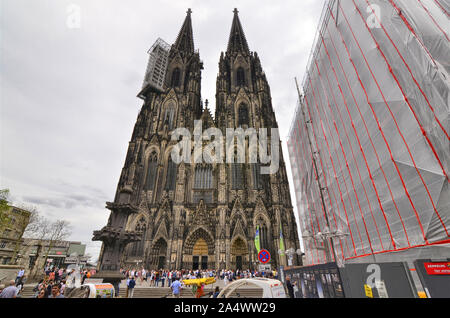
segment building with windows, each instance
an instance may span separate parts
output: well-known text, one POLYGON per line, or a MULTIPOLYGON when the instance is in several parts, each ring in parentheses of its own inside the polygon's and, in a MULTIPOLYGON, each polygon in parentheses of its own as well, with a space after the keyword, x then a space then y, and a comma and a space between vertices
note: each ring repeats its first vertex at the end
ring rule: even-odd
POLYGON ((14 264, 19 250, 22 244, 23 239, 22 238, 24 232, 29 222, 30 216, 30 212, 23 209, 12 206, 11 205, 7 211, 5 211, 6 219, 6 223, 0 229, 0 264, 14 264))
MULTIPOLYGON (((186 128, 193 136, 194 122, 201 119, 204 131, 210 128, 218 128, 225 137, 227 128, 269 128, 278 128, 272 105, 270 88, 257 53, 250 51, 238 14, 235 9, 227 50, 220 56, 217 82, 215 117, 211 114, 206 100, 204 107, 201 97, 201 73, 203 66, 199 53, 194 48, 191 14, 190 9, 181 30, 169 53, 165 81, 162 91, 150 85, 145 86, 139 94, 144 103, 136 123, 118 186, 114 202, 106 204, 111 213, 107 226, 94 233, 94 240, 104 241, 98 265, 101 271, 117 271, 119 266, 174 269, 238 269, 258 268, 257 252, 254 241, 256 230, 259 225, 261 247, 270 251, 272 257, 271 264, 273 268, 287 264, 286 256, 278 254, 281 236, 286 248, 297 250, 299 246, 297 230, 281 148, 279 170, 272 175, 262 175, 260 163, 250 163, 247 157, 244 163, 187 163, 175 164, 171 157, 171 151, 178 142, 172 142, 170 132, 176 128, 186 128)), ((300 264, 296 257, 293 265, 300 264)))
POLYGON ((46 266, 50 266, 60 268, 66 268, 68 265, 73 264, 85 265, 89 259, 85 255, 86 245, 80 242, 68 241, 62 241, 52 242, 48 240, 41 240, 26 238, 24 238, 18 257, 20 265, 30 269, 37 266, 37 268, 43 268, 46 266))

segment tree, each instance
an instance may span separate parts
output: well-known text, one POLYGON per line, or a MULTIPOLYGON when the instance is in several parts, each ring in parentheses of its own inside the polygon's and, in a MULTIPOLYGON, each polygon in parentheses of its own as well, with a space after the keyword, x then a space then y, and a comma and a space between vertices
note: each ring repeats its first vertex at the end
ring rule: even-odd
POLYGON ((54 246, 56 244, 60 242, 65 240, 66 238, 70 236, 71 233, 70 228, 71 227, 69 222, 64 220, 58 220, 50 224, 49 229, 47 241, 49 242, 44 259, 47 259, 48 255, 50 251, 54 246))
POLYGON ((44 254, 44 260, 46 260, 51 249, 58 243, 68 238, 71 233, 70 229, 71 227, 69 222, 64 220, 58 220, 54 222, 50 222, 47 218, 41 216, 35 209, 29 225, 23 234, 32 239, 25 248, 28 248, 32 246, 37 246, 36 255, 34 260, 30 267, 31 277, 35 277, 38 272, 44 268, 45 263, 39 263, 40 256, 44 254))

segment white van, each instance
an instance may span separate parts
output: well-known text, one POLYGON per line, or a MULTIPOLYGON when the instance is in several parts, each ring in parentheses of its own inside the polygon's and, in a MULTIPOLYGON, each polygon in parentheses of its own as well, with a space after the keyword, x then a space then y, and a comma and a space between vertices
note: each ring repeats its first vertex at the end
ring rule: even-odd
POLYGON ((239 288, 251 286, 255 286, 262 288, 263 292, 262 298, 287 298, 284 287, 281 281, 272 279, 264 278, 253 278, 249 279, 240 279, 235 281, 223 288, 223 289, 219 294, 217 298, 230 298, 233 292, 239 288))

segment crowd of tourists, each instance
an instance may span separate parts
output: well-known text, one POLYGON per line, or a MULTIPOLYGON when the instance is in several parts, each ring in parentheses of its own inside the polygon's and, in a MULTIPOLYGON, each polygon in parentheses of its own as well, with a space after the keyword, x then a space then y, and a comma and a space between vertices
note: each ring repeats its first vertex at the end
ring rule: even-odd
MULTIPOLYGON (((225 286, 234 280, 247 278, 262 277, 278 279, 278 275, 277 271, 260 272, 248 269, 248 270, 202 270, 166 270, 162 269, 158 270, 147 270, 143 268, 139 270, 135 269, 121 269, 120 271, 126 280, 127 292, 127 297, 132 298, 134 293, 134 289, 136 286, 145 287, 170 287, 175 298, 179 297, 181 289, 185 288, 183 281, 185 280, 207 278, 216 278, 216 281, 222 281, 225 286)), ((199 297, 203 295, 203 285, 198 291, 196 295, 199 297)), ((212 297, 216 297, 219 293, 219 287, 216 287, 212 297)))
POLYGON ((203 278, 214 277, 218 280, 222 280, 225 285, 234 280, 238 279, 260 277, 274 278, 277 279, 278 275, 277 271, 261 272, 250 270, 209 270, 166 270, 162 269, 158 270, 147 270, 143 268, 139 270, 135 269, 121 269, 121 272, 125 279, 133 278, 137 285, 152 287, 170 287, 172 282, 176 279, 183 280, 203 278))
MULTIPOLYGON (((182 289, 186 287, 183 282, 184 280, 207 278, 215 278, 217 282, 222 280, 224 287, 235 280, 249 278, 262 277, 278 279, 278 275, 277 271, 260 272, 252 270, 214 270, 210 269, 206 270, 147 270, 143 268, 139 270, 135 269, 122 269, 120 270, 126 281, 127 289, 127 297, 132 298, 135 286, 144 287, 169 287, 174 297, 179 297, 182 289)), ((69 275, 74 274, 75 269, 68 270, 64 268, 54 268, 46 267, 42 273, 44 277, 36 285, 33 290, 35 298, 65 298, 65 292, 70 290, 74 287, 71 282, 67 281, 69 275)), ((16 279, 9 282, 9 286, 0 285, 0 298, 16 298, 21 297, 22 289, 28 277, 23 268, 17 273, 16 279)), ((85 280, 95 274, 95 270, 80 270, 80 276, 81 284, 84 284, 85 280)), ((219 293, 219 287, 216 287, 212 297, 216 297, 219 293)), ((196 295, 201 296, 203 289, 203 285, 196 295)))
MULTIPOLYGON (((64 268, 50 267, 46 267, 42 273, 43 277, 33 289, 35 299, 36 298, 65 298, 64 293, 68 284, 71 289, 70 283, 67 280, 68 276, 74 273, 75 269, 69 270, 64 268)), ((0 284, 0 298, 18 298, 22 297, 23 288, 28 276, 25 272, 25 269, 21 268, 18 273, 16 279, 9 282, 8 287, 0 284)), ((96 273, 92 270, 80 270, 80 276, 81 284, 83 284, 86 279, 92 277, 90 276, 96 273)))

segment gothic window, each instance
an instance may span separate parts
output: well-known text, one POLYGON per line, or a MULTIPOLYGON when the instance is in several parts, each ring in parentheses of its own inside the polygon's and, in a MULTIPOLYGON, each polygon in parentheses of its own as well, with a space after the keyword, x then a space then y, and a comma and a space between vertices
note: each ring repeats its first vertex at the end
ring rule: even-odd
POLYGON ((164 118, 164 124, 167 122, 170 130, 173 129, 174 119, 175 111, 175 107, 173 104, 169 104, 171 105, 167 106, 165 111, 164 118))
POLYGON ((144 254, 145 242, 146 232, 146 228, 145 219, 141 218, 136 226, 135 231, 138 232, 142 232, 142 237, 141 241, 133 243, 133 247, 131 252, 131 256, 141 256, 144 254))
POLYGON ((260 165, 256 163, 255 163, 251 165, 252 167, 253 186, 253 189, 258 190, 262 189, 262 181, 260 169, 260 165))
POLYGON ((210 165, 207 165, 203 166, 198 166, 196 169, 195 174, 194 185, 194 189, 202 189, 200 190, 212 189, 213 183, 212 167, 210 165))
POLYGON ((247 105, 243 103, 243 104, 240 105, 238 113, 239 115, 238 126, 249 125, 249 118, 247 105))
POLYGON ((268 231, 268 230, 265 224, 260 228, 261 232, 261 248, 263 249, 267 249, 269 248, 268 231))
POLYGON ((237 81, 236 79, 236 84, 238 87, 243 86, 245 86, 245 72, 243 68, 241 67, 240 66, 237 70, 236 75, 237 81))
POLYGON ((154 190, 157 172, 157 155, 154 151, 150 157, 148 164, 146 182, 145 189, 148 190, 154 190))
POLYGON ((171 84, 172 87, 179 87, 180 85, 181 72, 179 68, 178 67, 174 69, 172 73, 171 84))
POLYGON ((238 163, 233 163, 231 164, 232 174, 232 189, 235 190, 242 189, 243 187, 243 172, 242 165, 238 163))
POLYGON ((173 162, 171 158, 170 157, 167 170, 166 185, 166 190, 172 191, 170 190, 175 190, 176 181, 177 177, 177 165, 173 162))
POLYGON ((269 249, 269 240, 268 229, 263 219, 259 219, 257 222, 257 226, 259 226, 260 240, 260 248, 263 249, 269 249))

